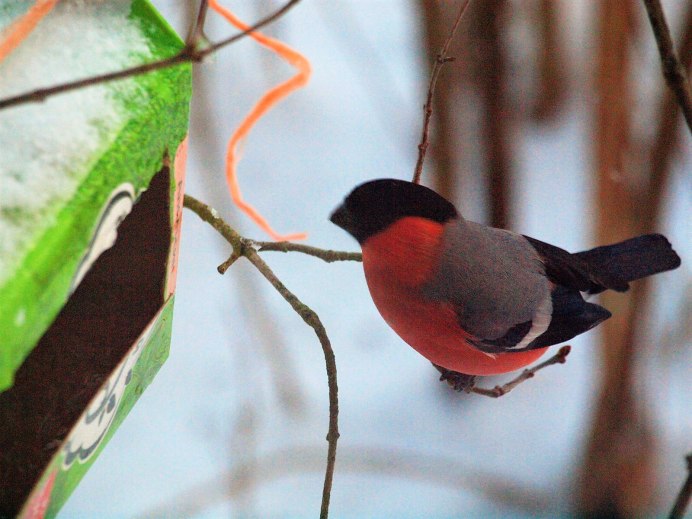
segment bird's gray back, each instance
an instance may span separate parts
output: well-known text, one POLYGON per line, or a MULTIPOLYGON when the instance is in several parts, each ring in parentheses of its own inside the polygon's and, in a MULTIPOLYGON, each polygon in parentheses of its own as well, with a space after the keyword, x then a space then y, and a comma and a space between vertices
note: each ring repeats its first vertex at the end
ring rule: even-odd
POLYGON ((508 231, 492 228, 460 218, 446 224, 443 234, 443 247, 435 274, 424 288, 424 292, 429 298, 448 301, 455 306, 460 325, 475 336, 484 339, 496 339, 505 334, 512 326, 532 320, 537 309, 550 290, 544 267, 536 251, 523 236, 508 231))

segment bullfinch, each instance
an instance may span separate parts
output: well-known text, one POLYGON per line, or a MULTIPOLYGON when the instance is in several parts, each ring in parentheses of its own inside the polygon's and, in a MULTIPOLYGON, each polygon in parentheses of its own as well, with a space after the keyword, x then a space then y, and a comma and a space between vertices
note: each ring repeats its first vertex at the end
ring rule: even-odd
POLYGON ((564 342, 596 326, 612 315, 605 307, 585 301, 583 295, 596 294, 609 289, 621 292, 628 290, 629 282, 678 267, 680 259, 664 236, 657 234, 644 235, 615 244, 573 253, 530 237, 466 220, 459 214, 454 205, 427 187, 396 179, 381 179, 367 182, 355 188, 331 216, 330 221, 351 234, 361 245, 364 271, 371 296, 382 317, 401 338, 435 365, 453 385, 472 383, 474 376, 495 375, 517 370, 538 359, 549 346, 564 342))

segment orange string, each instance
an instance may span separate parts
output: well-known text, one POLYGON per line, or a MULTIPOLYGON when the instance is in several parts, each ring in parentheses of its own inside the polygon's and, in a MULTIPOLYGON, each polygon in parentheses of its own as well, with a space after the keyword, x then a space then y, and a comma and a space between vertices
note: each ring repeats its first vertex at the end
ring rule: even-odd
POLYGON ((25 14, 10 25, 5 31, 7 35, 0 43, 0 62, 18 46, 31 32, 44 16, 50 12, 58 1, 56 0, 36 0, 33 6, 31 6, 25 14))
MULTIPOLYGON (((266 219, 250 204, 244 201, 238 184, 236 168, 238 160, 237 150, 239 145, 259 119, 274 106, 293 91, 307 84, 311 74, 311 69, 309 61, 299 53, 283 43, 258 32, 251 32, 250 36, 259 43, 273 51, 298 70, 297 74, 286 81, 267 91, 254 106, 229 139, 227 147, 226 164, 226 177, 233 202, 275 241, 289 241, 307 239, 307 233, 297 233, 285 235, 279 234, 271 227, 266 219)), ((232 12, 218 4, 217 0, 209 0, 209 6, 221 15, 230 23, 242 31, 247 30, 249 26, 236 17, 232 12)))

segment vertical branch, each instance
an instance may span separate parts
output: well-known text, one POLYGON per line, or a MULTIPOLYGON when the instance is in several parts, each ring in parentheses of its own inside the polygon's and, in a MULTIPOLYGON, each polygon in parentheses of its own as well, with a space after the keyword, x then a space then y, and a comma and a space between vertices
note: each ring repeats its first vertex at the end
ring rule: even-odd
MULTIPOLYGON (((433 168, 432 181, 438 193, 448 199, 454 199, 454 172, 458 156, 455 144, 455 133, 452 129, 454 124, 452 112, 454 104, 455 92, 455 81, 448 76, 442 79, 436 98, 435 115, 433 122, 432 141, 434 145, 432 154, 433 168)), ((424 36, 423 40, 422 55, 426 57, 433 55, 443 46, 443 37, 449 22, 445 5, 437 0, 421 0, 419 12, 423 25, 424 36)), ((455 46, 455 56, 459 46, 455 46)))
MULTIPOLYGON (((208 0, 200 0, 200 2, 195 22, 186 40, 186 45, 196 48, 204 41, 207 39, 204 34, 204 30, 208 8, 208 0)), ((188 13, 190 13, 193 8, 193 4, 188 4, 188 13)))
MULTIPOLYGON (((642 232, 653 232, 657 227, 664 194, 668 185, 673 154, 679 143, 679 132, 680 126, 676 106, 676 98, 669 88, 663 87, 658 105, 657 120, 657 127, 649 153, 648 160, 648 187, 641 193, 639 206, 641 210, 640 220, 643 224, 642 232)), ((683 19, 682 36, 680 47, 682 59, 681 64, 688 71, 692 65, 692 3, 688 3, 686 13, 683 19)))
MULTIPOLYGON (((634 390, 634 368, 638 352, 643 348, 643 335, 649 283, 645 280, 636 283, 629 295, 605 294, 606 305, 613 310, 614 317, 601 327, 604 334, 603 354, 604 374, 592 431, 587 447, 579 495, 579 511, 586 516, 606 515, 624 517, 644 515, 651 503, 655 486, 655 448, 648 417, 634 390)), ((654 231, 662 208, 663 195, 669 182, 671 159, 677 140, 679 119, 675 109, 674 89, 663 91, 659 105, 658 124, 648 158, 646 187, 638 193, 628 182, 623 163, 629 137, 629 121, 630 89, 627 79, 630 69, 627 54, 627 19, 631 14, 623 11, 621 3, 614 0, 601 4, 599 55, 596 85, 599 96, 597 109, 596 162, 598 181, 599 227, 599 243, 615 242, 628 236, 654 231)), ((684 67, 690 67, 692 44, 692 6, 688 6, 685 22, 683 44, 684 67)))
POLYGON ((335 357, 332 346, 322 322, 314 311, 300 301, 293 293, 289 291, 260 257, 253 247, 245 247, 243 252, 245 256, 282 296, 299 315, 307 325, 311 327, 317 336, 323 350, 328 380, 329 402, 329 424, 327 436, 328 450, 324 481, 320 515, 320 519, 327 519, 329 512, 329 508, 336 457, 337 442, 339 437, 338 422, 338 415, 339 411, 338 402, 337 370, 335 357))
POLYGON ((480 42, 480 93, 483 105, 482 127, 481 131, 484 148, 484 165, 489 184, 490 224, 495 227, 506 228, 509 224, 509 181, 511 173, 511 122, 506 93, 507 79, 507 57, 504 36, 506 32, 506 13, 508 5, 507 0, 488 0, 482 3, 478 23, 480 42))
MULTIPOLYGON (((424 106, 424 120, 421 140, 418 147, 419 151, 418 159, 415 168, 412 182, 418 184, 420 181, 424 161, 429 143, 429 127, 432 114, 432 105, 433 97, 435 93, 438 79, 443 65, 448 62, 455 59, 447 55, 455 34, 459 26, 465 12, 471 0, 465 0, 459 10, 455 20, 443 45, 436 57, 435 63, 433 67, 425 105, 424 106)), ((439 13, 439 9, 433 12, 439 13)))
MULTIPOLYGON (((654 483, 653 439, 647 414, 634 389, 634 369, 637 352, 632 343, 629 328, 633 318, 632 298, 624 294, 606 293, 601 297, 614 316, 602 325, 603 343, 601 348, 602 374, 591 431, 587 443, 577 494, 577 510, 581 517, 628 517, 645 515, 651 502, 654 483)), ((597 187, 596 200, 598 218, 596 232, 598 243, 613 243, 636 234, 636 200, 624 165, 630 142, 630 108, 632 104, 631 66, 629 54, 632 29, 632 3, 618 0, 603 0, 597 4, 597 50, 594 88, 597 96, 594 126, 594 163, 597 187)))
MULTIPOLYGON (((638 211, 636 218, 638 225, 637 233, 649 233, 657 230, 663 206, 663 196, 669 185, 673 155, 679 142, 680 119, 677 113, 675 96, 669 88, 664 86, 659 99, 658 123, 648 155, 648 163, 643 166, 646 170, 647 181, 636 199, 638 211)), ((651 283, 650 279, 643 279, 635 285, 630 296, 632 304, 632 315, 627 328, 627 341, 633 345, 642 340, 643 330, 647 322, 646 309, 648 305, 651 283)), ((682 65, 688 70, 692 62, 692 4, 688 4, 687 12, 683 21, 684 25, 681 49, 683 58, 682 65)))
MULTIPOLYGON (((234 506, 238 509, 237 516, 244 517, 257 516, 256 509, 256 490, 259 485, 257 465, 258 451, 258 427, 260 420, 258 414, 258 410, 261 406, 258 400, 258 388, 252 388, 246 395, 237 414, 229 436, 230 454, 236 468, 235 473, 236 479, 232 482, 227 482, 227 489, 229 493, 234 488, 240 488, 235 497, 234 506)), ((233 470, 233 465, 228 470, 233 470)))
POLYGON ((678 58, 660 1, 661 0, 643 0, 645 5, 658 47, 661 58, 664 76, 668 85, 674 93, 681 107, 689 129, 692 133, 692 95, 689 82, 685 73, 685 68, 678 58))

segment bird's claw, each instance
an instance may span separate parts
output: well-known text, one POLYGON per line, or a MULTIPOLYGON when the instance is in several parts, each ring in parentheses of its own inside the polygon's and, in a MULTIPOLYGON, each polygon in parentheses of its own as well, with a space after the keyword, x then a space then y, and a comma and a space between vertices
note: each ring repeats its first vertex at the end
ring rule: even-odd
POLYGON ((475 385, 476 380, 476 376, 464 374, 443 368, 439 366, 435 365, 436 369, 440 372, 440 381, 444 381, 457 392, 462 392, 470 393, 475 385))

